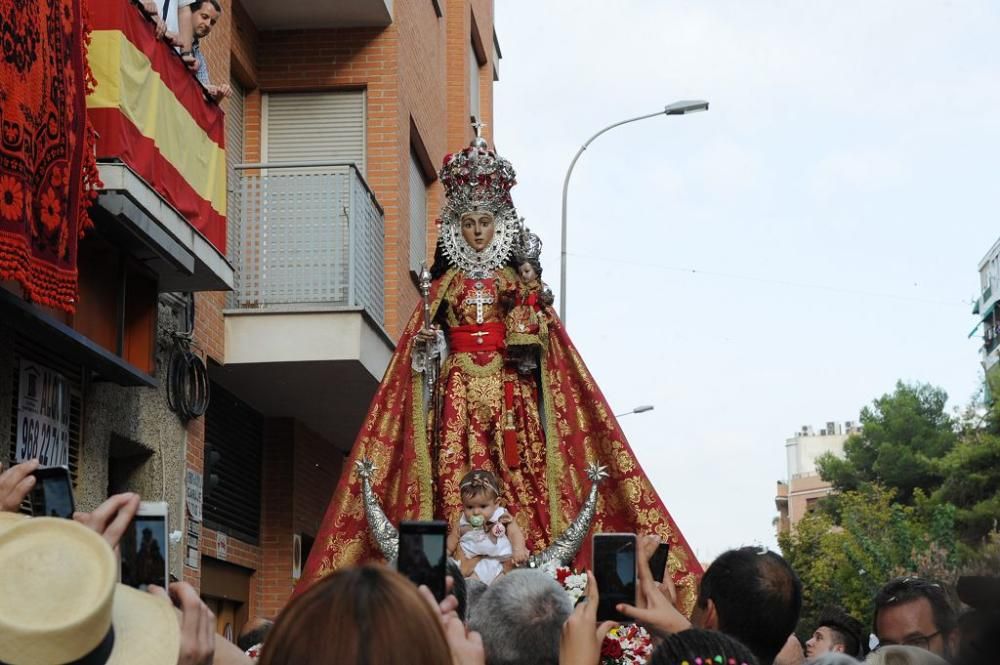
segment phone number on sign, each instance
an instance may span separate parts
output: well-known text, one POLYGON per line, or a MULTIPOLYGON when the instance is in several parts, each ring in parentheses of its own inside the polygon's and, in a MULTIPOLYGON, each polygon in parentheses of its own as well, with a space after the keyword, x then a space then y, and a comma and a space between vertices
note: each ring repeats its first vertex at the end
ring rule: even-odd
POLYGON ((17 458, 21 461, 33 459, 38 459, 42 466, 59 466, 68 465, 69 434, 68 430, 44 419, 40 419, 24 415, 21 422, 17 453, 17 458))

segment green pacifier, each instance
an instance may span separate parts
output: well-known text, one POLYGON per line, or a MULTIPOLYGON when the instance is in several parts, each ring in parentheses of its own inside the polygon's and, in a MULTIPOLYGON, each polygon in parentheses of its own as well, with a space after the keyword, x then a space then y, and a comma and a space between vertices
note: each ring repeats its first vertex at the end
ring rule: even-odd
POLYGON ((485 522, 484 516, 480 515, 474 515, 469 518, 469 522, 471 526, 476 527, 482 527, 485 522))

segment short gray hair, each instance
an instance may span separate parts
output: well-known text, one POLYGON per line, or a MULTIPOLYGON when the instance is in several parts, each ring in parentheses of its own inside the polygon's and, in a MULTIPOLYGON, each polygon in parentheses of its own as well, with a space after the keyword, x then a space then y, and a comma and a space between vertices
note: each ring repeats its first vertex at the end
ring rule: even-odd
POLYGON ((810 665, 857 665, 860 661, 844 653, 836 652, 827 652, 817 657, 816 659, 808 661, 810 665))
POLYGON ((465 580, 466 588, 466 612, 462 620, 467 621, 471 618, 473 609, 483 595, 490 587, 480 580, 470 578, 465 580))
POLYGON ((558 665, 559 646, 562 627, 572 612, 572 604, 566 591, 547 573, 536 570, 516 570, 495 581, 472 608, 468 627, 482 635, 487 665, 558 665))
POLYGON ((866 663, 872 665, 948 665, 945 660, 929 651, 914 646, 894 645, 888 645, 879 648, 868 655, 866 663))

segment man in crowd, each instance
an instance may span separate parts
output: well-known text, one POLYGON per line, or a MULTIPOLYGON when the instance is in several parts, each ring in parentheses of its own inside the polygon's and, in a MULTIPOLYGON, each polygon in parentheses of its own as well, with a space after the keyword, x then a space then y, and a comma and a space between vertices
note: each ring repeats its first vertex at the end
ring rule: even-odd
POLYGON ((485 591, 472 609, 468 628, 481 634, 487 665, 558 665, 561 629, 572 612, 572 605, 566 591, 547 573, 537 570, 516 570, 497 580, 485 591))
POLYGON ((958 637, 956 613, 941 585, 917 577, 904 577, 895 579, 884 585, 875 598, 873 627, 880 646, 899 644, 919 647, 949 660, 956 651, 958 637))
POLYGON ((182 44, 181 54, 211 97, 217 100, 231 96, 231 89, 228 84, 216 85, 211 83, 206 60, 201 50, 201 41, 208 37, 222 13, 222 7, 218 0, 194 0, 189 4, 179 8, 179 19, 181 27, 180 40, 182 44), (190 25, 190 33, 187 33, 187 25, 190 25))
POLYGON ((819 622, 812 636, 806 643, 805 655, 808 660, 813 660, 826 653, 833 652, 843 653, 856 658, 862 657, 862 635, 864 631, 861 622, 849 615, 839 607, 832 607, 824 611, 819 618, 819 622))
MULTIPOLYGON (((796 574, 779 554, 757 547, 745 547, 724 552, 709 567, 702 578, 696 605, 690 623, 675 607, 676 600, 669 578, 665 578, 667 593, 663 592, 652 579, 646 557, 640 554, 639 566, 642 595, 639 607, 620 605, 619 610, 654 630, 664 633, 676 633, 691 627, 719 630, 739 640, 752 650, 761 665, 771 665, 795 629, 802 606, 802 585, 796 574)), ((644 538, 642 544, 644 552, 655 547, 655 539, 644 538)))

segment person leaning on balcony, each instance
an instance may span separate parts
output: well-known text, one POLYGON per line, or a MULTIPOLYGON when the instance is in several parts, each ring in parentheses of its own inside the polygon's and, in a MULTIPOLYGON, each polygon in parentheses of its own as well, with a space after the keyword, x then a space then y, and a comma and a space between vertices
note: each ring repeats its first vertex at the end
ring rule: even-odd
POLYGON ((210 34, 222 13, 222 8, 218 0, 194 0, 185 6, 179 7, 180 38, 182 45, 181 55, 211 97, 217 101, 230 96, 232 90, 228 84, 216 85, 211 83, 206 60, 200 48, 200 42, 210 34))

